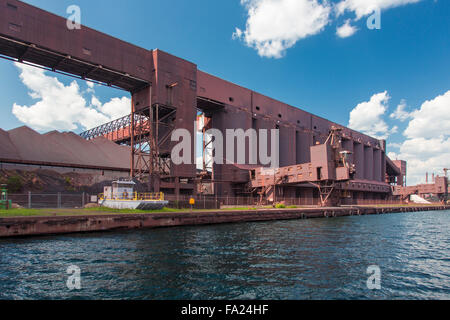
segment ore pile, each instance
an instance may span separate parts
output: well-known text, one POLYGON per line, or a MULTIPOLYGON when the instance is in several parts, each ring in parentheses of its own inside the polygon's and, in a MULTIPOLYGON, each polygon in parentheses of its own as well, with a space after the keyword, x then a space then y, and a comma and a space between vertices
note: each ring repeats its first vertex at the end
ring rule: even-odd
POLYGON ((126 146, 120 146, 104 138, 99 138, 88 141, 71 132, 66 132, 62 133, 54 131, 45 134, 41 134, 25 126, 8 131, 0 130, 0 160, 12 160, 42 162, 56 164, 63 164, 93 166, 100 168, 130 168, 130 148, 126 146))

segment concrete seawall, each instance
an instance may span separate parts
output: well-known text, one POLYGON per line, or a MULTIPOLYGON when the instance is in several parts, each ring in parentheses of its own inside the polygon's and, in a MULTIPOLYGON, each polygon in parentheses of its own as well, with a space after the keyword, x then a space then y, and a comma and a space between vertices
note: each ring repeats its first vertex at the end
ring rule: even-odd
POLYGON ((171 227, 180 226, 248 222, 317 218, 327 218, 360 215, 382 214, 406 212, 448 210, 450 206, 419 206, 415 207, 354 207, 332 208, 290 209, 274 209, 239 211, 191 212, 180 213, 136 214, 127 214, 80 216, 34 217, 0 218, 0 238, 76 233, 133 229, 171 227))

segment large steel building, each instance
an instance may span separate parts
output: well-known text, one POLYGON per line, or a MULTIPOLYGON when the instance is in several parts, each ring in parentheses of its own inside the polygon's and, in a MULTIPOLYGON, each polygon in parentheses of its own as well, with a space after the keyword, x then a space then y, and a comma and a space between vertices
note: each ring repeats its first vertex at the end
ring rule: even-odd
MULTIPOLYGON (((0 0, 0 54, 5 58, 42 67, 49 70, 119 88, 130 92, 132 97, 131 115, 82 134, 87 139, 104 136, 118 143, 132 145, 131 173, 134 177, 147 180, 151 189, 175 195, 203 193, 218 196, 244 196, 266 198, 274 201, 278 198, 309 198, 323 205, 345 203, 360 199, 388 200, 392 195, 392 187, 403 177, 401 171, 386 155, 386 142, 368 136, 199 70, 195 64, 160 50, 146 50, 84 26, 73 30, 68 29, 66 19, 16 0, 0 0), (197 130, 204 132, 212 128, 224 132, 228 129, 279 129, 279 169, 267 170, 259 161, 252 165, 215 164, 209 167, 205 162, 203 170, 198 171, 195 164, 174 165, 171 159, 171 151, 175 143, 171 141, 171 132, 181 128, 191 132, 193 145, 197 130), (202 128, 193 127, 200 112, 202 116, 202 128)), ((192 147, 192 160, 197 155, 192 147)), ((246 140, 247 150, 251 142, 246 140)), ((205 138, 205 151, 208 143, 205 138)))

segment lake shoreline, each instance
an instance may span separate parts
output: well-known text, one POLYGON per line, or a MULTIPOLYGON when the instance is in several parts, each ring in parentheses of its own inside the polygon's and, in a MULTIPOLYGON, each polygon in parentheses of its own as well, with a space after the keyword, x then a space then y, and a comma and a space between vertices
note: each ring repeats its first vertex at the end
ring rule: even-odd
POLYGON ((272 209, 268 209, 233 211, 223 211, 219 210, 207 212, 178 212, 135 214, 117 214, 66 216, 48 216, 14 217, 0 218, 0 238, 26 237, 77 233, 98 232, 133 229, 154 228, 162 228, 182 226, 208 225, 219 224, 268 221, 320 218, 326 218, 363 215, 386 214, 408 212, 449 210, 450 206, 437 205, 435 206, 371 207, 352 207, 318 208, 272 209))

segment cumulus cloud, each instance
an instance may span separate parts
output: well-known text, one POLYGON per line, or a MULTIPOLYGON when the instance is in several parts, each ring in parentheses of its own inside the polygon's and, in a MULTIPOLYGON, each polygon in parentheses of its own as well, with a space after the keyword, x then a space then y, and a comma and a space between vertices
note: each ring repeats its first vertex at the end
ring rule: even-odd
POLYGON ((98 109, 102 113, 109 116, 109 118, 113 120, 116 119, 120 118, 131 113, 131 100, 127 97, 123 96, 125 97, 120 98, 116 97, 113 98, 109 101, 98 107, 98 109))
MULTIPOLYGON (((413 185, 425 182, 425 172, 443 175, 443 168, 450 168, 450 91, 447 92, 423 103, 419 109, 408 112, 405 99, 401 102, 390 116, 392 120, 408 121, 406 129, 403 133, 405 140, 399 143, 388 143, 388 148, 396 150, 387 154, 392 160, 405 160, 408 164, 408 185, 413 185)), ((372 95, 371 100, 359 104, 351 111, 349 127, 378 138, 385 138, 397 131, 396 125, 391 130, 383 118, 386 114, 390 98, 387 91, 372 95)))
POLYGON ((89 81, 86 82, 88 88, 87 88, 86 92, 89 93, 93 93, 91 94, 95 93, 94 84, 93 82, 89 81))
POLYGON ((416 138, 420 137, 427 138, 432 138, 450 134, 450 91, 447 91, 446 93, 437 97, 432 100, 423 103, 420 109, 413 111, 411 114, 412 119, 404 133, 409 138, 416 138))
POLYGON ((309 0, 241 0, 241 4, 247 8, 248 13, 248 17, 245 31, 237 28, 232 38, 241 38, 250 48, 255 48, 260 56, 264 57, 281 58, 286 50, 294 46, 296 42, 302 39, 316 34, 323 30, 330 21, 329 19, 331 8, 327 1, 309 0))
POLYGON ((350 23, 350 19, 348 19, 343 25, 337 28, 336 34, 341 38, 346 38, 351 36, 356 33, 357 29, 358 31, 357 27, 351 25, 350 23))
POLYGON ((401 120, 399 121, 403 122, 410 118, 412 114, 404 110, 407 108, 406 101, 404 100, 403 99, 399 105, 398 105, 396 110, 390 116, 391 119, 401 120))
MULTIPOLYGON (((17 63, 15 64, 20 71, 20 79, 29 90, 30 97, 37 101, 33 104, 29 106, 22 106, 14 103, 12 112, 20 121, 34 129, 39 131, 52 130, 67 130, 88 129, 113 120, 122 116, 129 114, 131 101, 126 97, 112 99, 103 105, 94 95, 90 100, 89 104, 84 97, 77 82, 73 81, 67 86, 60 82, 57 78, 46 75, 45 70, 17 63)), ((88 89, 93 90, 94 86, 88 84, 88 89)))
MULTIPOLYGON (((384 10, 421 1, 422 0, 342 0, 336 3, 331 3, 326 0, 241 0, 241 4, 246 8, 248 14, 245 30, 236 27, 232 39, 240 39, 249 47, 256 49, 260 57, 279 58, 284 56, 286 50, 294 46, 298 41, 322 32, 329 23, 348 12, 355 14, 354 22, 373 13, 375 9, 384 10)), ((342 38, 351 37, 358 29, 350 24, 350 18, 344 24, 337 28, 337 35, 342 38)))
POLYGON ((392 152, 387 155, 392 159, 407 160, 408 172, 408 185, 413 185, 421 183, 425 183, 425 177, 426 173, 433 173, 443 176, 443 168, 448 168, 450 165, 450 137, 445 138, 434 138, 430 139, 420 138, 409 139, 404 142, 397 153, 392 152))
POLYGON ((399 153, 390 153, 389 156, 394 159, 399 159, 408 161, 408 184, 424 183, 426 172, 443 175, 443 168, 450 168, 450 90, 446 93, 423 103, 420 108, 408 114, 411 119, 404 133, 406 139, 399 147, 399 153))
POLYGON ((400 149, 402 145, 401 143, 388 143, 387 146, 388 149, 394 148, 396 149, 400 149))
POLYGON ((422 0, 343 0, 336 5, 336 10, 338 15, 341 15, 348 11, 354 12, 356 16, 356 20, 358 20, 365 16, 371 15, 374 11, 375 8, 382 10, 388 9, 408 4, 416 3, 422 0))
POLYGON ((349 127, 356 130, 378 139, 385 139, 390 135, 397 132, 398 127, 389 128, 388 124, 382 119, 387 110, 390 97, 386 91, 373 95, 369 101, 358 104, 350 113, 349 127))

